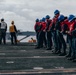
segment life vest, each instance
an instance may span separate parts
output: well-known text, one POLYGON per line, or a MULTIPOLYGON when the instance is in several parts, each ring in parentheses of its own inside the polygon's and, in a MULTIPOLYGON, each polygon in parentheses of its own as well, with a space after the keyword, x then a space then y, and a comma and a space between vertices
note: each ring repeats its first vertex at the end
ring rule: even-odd
POLYGON ((64 31, 64 22, 61 22, 60 25, 61 27, 61 31, 64 31))
POLYGON ((66 33, 69 29, 68 25, 69 27, 69 22, 66 20, 64 20, 61 24, 61 32, 62 30, 63 34, 67 34, 66 33))
POLYGON ((34 26, 34 30, 37 32, 41 31, 40 30, 40 22, 36 22, 34 26))
POLYGON ((64 22, 67 26, 69 30, 70 22, 68 20, 64 20, 64 22))
POLYGON ((5 22, 1 22, 1 29, 3 29, 7 30, 6 27, 7 29, 7 24, 5 22))
POLYGON ((15 32, 15 28, 14 25, 11 25, 9 28, 10 33, 11 32, 15 32))
POLYGON ((55 30, 56 28, 56 24, 58 20, 58 17, 54 17, 52 20, 52 30, 55 30))
POLYGON ((50 30, 53 24, 51 20, 50 26, 49 24, 49 29, 47 30, 50 30))
POLYGON ((49 30, 51 25, 50 25, 52 22, 51 18, 50 20, 49 18, 46 22, 46 31, 49 30))
POLYGON ((41 22, 41 29, 42 31, 46 29, 46 22, 41 22))
POLYGON ((58 19, 59 18, 55 18, 55 16, 52 20, 52 21, 55 25, 56 23, 58 19))
POLYGON ((69 31, 72 32, 75 28, 74 29, 75 26, 75 22, 73 22, 70 24, 69 31))
POLYGON ((75 28, 76 23, 74 22, 69 22, 69 33, 67 34, 72 35, 72 32, 75 28))
POLYGON ((64 22, 68 27, 67 31, 68 29, 69 31, 70 26, 70 22, 68 20, 64 20, 64 22))

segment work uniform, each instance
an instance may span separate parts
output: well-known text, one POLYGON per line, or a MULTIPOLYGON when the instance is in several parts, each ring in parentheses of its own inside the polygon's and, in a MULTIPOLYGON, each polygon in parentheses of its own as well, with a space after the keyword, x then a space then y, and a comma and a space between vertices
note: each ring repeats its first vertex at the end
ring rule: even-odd
POLYGON ((10 33, 11 37, 11 44, 17 44, 17 37, 16 36, 17 30, 15 25, 11 25, 9 28, 10 33))
POLYGON ((57 34, 56 25, 58 21, 58 17, 54 17, 52 20, 52 24, 51 29, 50 29, 52 33, 53 41, 54 49, 55 47, 54 53, 58 52, 59 48, 59 41, 57 40, 59 40, 57 36, 57 34))
POLYGON ((68 54, 68 56, 72 57, 72 59, 75 59, 75 53, 76 49, 75 48, 76 40, 75 35, 76 31, 75 28, 76 30, 76 25, 75 21, 71 21, 73 22, 70 22, 69 33, 68 32, 69 38, 69 44, 70 48, 68 54))
POLYGON ((60 53, 59 50, 59 43, 58 45, 59 40, 57 36, 56 24, 58 23, 58 18, 60 14, 60 11, 59 10, 55 10, 54 12, 54 16, 51 29, 52 31, 53 40, 55 49, 54 53, 60 53))
POLYGON ((40 35, 39 37, 40 30, 40 26, 41 28, 40 23, 41 22, 36 22, 34 26, 34 29, 36 33, 37 45, 36 49, 37 48, 38 48, 40 44, 39 45, 40 38, 39 40, 40 35))
POLYGON ((72 58, 73 60, 76 59, 76 29, 72 31, 72 38, 73 36, 72 41, 72 51, 73 49, 72 58))
POLYGON ((61 53, 62 43, 61 44, 60 36, 62 36, 60 32, 61 30, 61 26, 59 21, 57 21, 55 26, 56 34, 56 41, 55 39, 57 49, 56 52, 60 54, 61 53))
POLYGON ((50 19, 46 19, 46 27, 47 39, 47 50, 51 50, 52 48, 52 34, 50 28, 50 24, 51 26, 52 20, 50 19))
POLYGON ((42 46, 47 47, 46 34, 46 30, 45 32, 46 26, 46 22, 41 21, 43 22, 41 22, 41 28, 39 36, 40 34, 40 38, 41 42, 40 42, 42 46))
POLYGON ((59 55, 63 55, 61 56, 66 55, 66 40, 65 42, 66 37, 64 40, 64 36, 66 36, 66 32, 68 28, 67 23, 66 25, 65 21, 63 21, 60 23, 61 29, 61 30, 59 34, 59 38, 61 42, 61 45, 63 46, 61 46, 63 50, 63 52, 59 55))
POLYGON ((6 44, 6 37, 7 25, 3 20, 1 23, 0 29, 1 33, 0 44, 2 43, 2 39, 3 39, 3 43, 6 44))

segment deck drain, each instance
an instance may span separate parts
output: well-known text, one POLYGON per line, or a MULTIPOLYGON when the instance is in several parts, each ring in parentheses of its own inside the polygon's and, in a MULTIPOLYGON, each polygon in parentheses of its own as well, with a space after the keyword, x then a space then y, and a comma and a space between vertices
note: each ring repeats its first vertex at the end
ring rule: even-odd
POLYGON ((38 70, 42 70, 44 68, 42 67, 35 67, 32 69, 38 70))
POLYGON ((13 61, 8 61, 5 63, 9 64, 13 64, 15 62, 13 61))

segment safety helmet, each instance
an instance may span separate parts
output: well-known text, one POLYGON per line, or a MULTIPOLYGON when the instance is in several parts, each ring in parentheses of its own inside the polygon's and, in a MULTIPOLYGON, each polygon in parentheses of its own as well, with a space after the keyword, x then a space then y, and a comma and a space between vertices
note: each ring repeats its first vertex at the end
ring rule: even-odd
POLYGON ((43 16, 42 21, 45 22, 45 18, 43 16))
POLYGON ((46 19, 49 19, 51 17, 48 15, 46 15, 46 19))
POLYGON ((39 22, 39 19, 37 17, 36 22, 39 22))
POLYGON ((61 12, 59 10, 55 10, 54 13, 54 15, 59 14, 61 12))
POLYGON ((70 23, 74 18, 75 20, 75 16, 71 14, 72 15, 69 15, 68 19, 70 23))
POLYGON ((63 21, 64 19, 64 15, 60 15, 58 18, 59 21, 63 21))

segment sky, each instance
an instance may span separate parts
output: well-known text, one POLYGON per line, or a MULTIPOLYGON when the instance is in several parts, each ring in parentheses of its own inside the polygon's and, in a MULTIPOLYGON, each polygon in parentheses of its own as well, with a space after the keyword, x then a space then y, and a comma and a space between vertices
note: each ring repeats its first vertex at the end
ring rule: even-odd
POLYGON ((34 27, 35 21, 38 17, 40 19, 46 16, 46 15, 50 15, 51 19, 52 19, 54 15, 54 12, 57 8, 60 12, 60 13, 66 16, 70 16, 68 15, 72 14, 76 15, 76 0, 0 0, 0 19, 3 18, 4 18, 6 23, 7 23, 8 29, 9 32, 9 26, 11 25, 11 21, 14 20, 15 22, 15 24, 18 30, 23 31, 34 31, 34 27))

